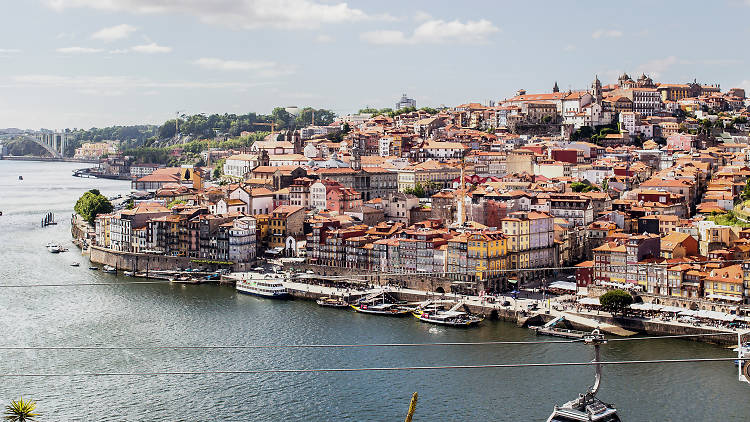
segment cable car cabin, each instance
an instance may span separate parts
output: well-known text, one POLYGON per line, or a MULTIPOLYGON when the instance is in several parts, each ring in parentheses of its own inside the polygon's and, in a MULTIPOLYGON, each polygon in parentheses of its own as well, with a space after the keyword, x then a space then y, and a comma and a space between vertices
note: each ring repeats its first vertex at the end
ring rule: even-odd
POLYGON ((621 420, 618 416, 615 408, 605 404, 597 399, 593 399, 589 404, 582 407, 575 406, 570 408, 566 407, 556 407, 546 422, 620 422, 621 420))

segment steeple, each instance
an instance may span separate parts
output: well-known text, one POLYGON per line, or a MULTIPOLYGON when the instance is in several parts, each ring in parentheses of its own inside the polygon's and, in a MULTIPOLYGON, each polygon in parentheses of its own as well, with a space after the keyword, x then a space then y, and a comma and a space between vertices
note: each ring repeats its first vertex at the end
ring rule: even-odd
POLYGON ((602 86, 600 80, 598 79, 598 75, 596 75, 595 78, 594 82, 592 83, 591 92, 590 92, 596 103, 601 103, 602 97, 602 86))
POLYGON ((555 81, 552 92, 554 93, 558 93, 559 91, 559 87, 557 81, 555 81))

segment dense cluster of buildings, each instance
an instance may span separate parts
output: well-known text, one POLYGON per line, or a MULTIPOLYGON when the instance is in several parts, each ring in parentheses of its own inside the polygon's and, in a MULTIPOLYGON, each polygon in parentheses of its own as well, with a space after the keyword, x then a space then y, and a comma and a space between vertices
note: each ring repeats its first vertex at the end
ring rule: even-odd
POLYGON ((698 301, 726 306, 750 302, 750 230, 742 200, 750 198, 750 146, 747 100, 741 88, 722 92, 715 85, 657 83, 644 75, 635 80, 624 74, 613 85, 603 85, 596 77, 589 90, 563 92, 555 85, 551 93, 529 94, 522 90, 516 96, 488 105, 466 104, 432 113, 421 109, 393 115, 348 115, 327 129, 317 128, 273 135, 243 151, 216 151, 225 157, 223 184, 206 183, 208 169, 138 166, 133 188, 154 193, 150 200, 136 201, 133 208, 97 217, 94 244, 118 251, 180 256, 242 268, 267 255, 304 257, 307 264, 340 270, 416 275, 442 280, 458 291, 497 291, 517 288, 531 280, 543 279, 563 267, 575 269, 578 286, 630 289, 687 307, 698 301), (334 142, 328 135, 344 125, 351 130, 334 142))

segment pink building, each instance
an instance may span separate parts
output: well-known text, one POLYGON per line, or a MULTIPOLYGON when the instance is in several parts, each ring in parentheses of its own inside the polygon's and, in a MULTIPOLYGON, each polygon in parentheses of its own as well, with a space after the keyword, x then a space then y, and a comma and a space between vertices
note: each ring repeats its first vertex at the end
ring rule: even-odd
POLYGON ((670 150, 675 150, 690 151, 695 143, 696 137, 695 135, 684 134, 680 133, 670 135, 667 139, 667 148, 670 150))

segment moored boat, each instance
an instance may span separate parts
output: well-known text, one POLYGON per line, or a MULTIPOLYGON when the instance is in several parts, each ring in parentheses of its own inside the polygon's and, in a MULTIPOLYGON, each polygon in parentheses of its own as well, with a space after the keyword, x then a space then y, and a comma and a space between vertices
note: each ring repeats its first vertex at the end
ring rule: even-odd
POLYGON ((124 270, 123 275, 127 277, 131 277, 134 276, 134 272, 132 271, 125 271, 124 270))
POLYGON ((116 268, 108 265, 106 265, 103 267, 103 271, 106 273, 112 274, 116 274, 117 272, 116 268))
POLYGON ((320 297, 316 302, 319 306, 323 307, 342 308, 348 308, 349 304, 341 298, 327 297, 320 297))
POLYGON ((74 262, 70 264, 70 266, 75 267, 79 267, 80 264, 78 262, 74 262))
POLYGON ((350 306, 356 311, 363 313, 388 316, 406 316, 413 310, 394 303, 378 303, 374 304, 362 303, 360 304, 354 304, 350 306))
POLYGON ((455 327, 468 327, 478 325, 484 318, 458 310, 464 306, 464 301, 460 301, 447 311, 437 304, 427 303, 412 312, 413 316, 423 322, 439 325, 455 327))
POLYGON ((380 290, 371 293, 350 306, 356 311, 363 313, 388 316, 406 316, 415 309, 407 307, 402 304, 386 290, 380 290))
POLYGON ((99 270, 99 267, 95 266, 94 267, 93 265, 88 267, 89 269, 90 270, 99 270))
POLYGON ((47 248, 50 253, 56 254, 61 252, 62 251, 62 247, 59 245, 53 243, 49 243, 51 244, 46 245, 47 248))
POLYGON ((455 327, 468 327, 478 325, 483 319, 483 318, 459 311, 452 311, 438 311, 433 313, 429 312, 423 312, 419 313, 415 312, 413 314, 417 319, 423 322, 439 325, 455 327))
POLYGON ((274 274, 243 273, 236 281, 236 290, 241 293, 270 298, 276 298, 280 299, 289 298, 289 293, 282 283, 283 279, 274 274))

